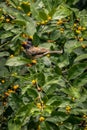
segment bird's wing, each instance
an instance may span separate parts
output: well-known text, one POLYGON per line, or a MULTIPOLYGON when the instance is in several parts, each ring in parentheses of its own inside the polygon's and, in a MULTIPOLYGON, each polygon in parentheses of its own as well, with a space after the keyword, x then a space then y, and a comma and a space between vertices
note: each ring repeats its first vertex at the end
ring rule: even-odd
POLYGON ((27 50, 27 54, 31 56, 39 55, 47 52, 48 50, 44 48, 35 47, 31 47, 31 48, 27 50))

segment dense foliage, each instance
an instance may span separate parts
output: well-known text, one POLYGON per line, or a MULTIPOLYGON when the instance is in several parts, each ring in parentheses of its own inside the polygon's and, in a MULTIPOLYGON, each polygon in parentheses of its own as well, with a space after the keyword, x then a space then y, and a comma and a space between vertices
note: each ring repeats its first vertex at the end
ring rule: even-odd
POLYGON ((87 10, 78 11, 74 6, 77 0, 22 0, 2 0, 0 3, 0 129, 3 130, 87 130, 87 10), (35 59, 31 59, 26 56, 24 52, 22 45, 27 39, 31 39, 34 45, 43 47, 48 48, 51 50, 63 50, 63 54, 57 54, 47 55, 41 58, 35 59))

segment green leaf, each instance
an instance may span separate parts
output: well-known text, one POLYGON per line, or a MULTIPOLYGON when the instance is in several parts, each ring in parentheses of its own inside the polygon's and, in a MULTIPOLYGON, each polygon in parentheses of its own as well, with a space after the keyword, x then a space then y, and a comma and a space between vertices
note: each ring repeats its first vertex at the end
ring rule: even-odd
POLYGON ((14 123, 11 121, 9 121, 8 124, 8 130, 21 130, 21 125, 16 123, 14 123))
POLYGON ((52 3, 48 0, 42 0, 44 4, 44 5, 46 8, 46 10, 47 8, 50 12, 52 8, 52 3))
POLYGON ((74 86, 76 87, 72 86, 66 89, 67 88, 61 88, 61 91, 65 93, 66 94, 67 94, 71 97, 80 98, 80 88, 77 87, 79 86, 74 86))
POLYGON ((27 64, 31 61, 23 57, 20 56, 18 57, 9 58, 6 63, 7 66, 18 66, 27 64))
POLYGON ((35 22, 31 20, 30 22, 26 22, 26 32, 29 34, 27 35, 33 36, 36 31, 36 27, 35 22))
POLYGON ((69 40, 65 43, 64 48, 65 48, 65 52, 70 53, 74 51, 76 49, 80 47, 81 47, 81 42, 74 40, 69 40))
POLYGON ((72 14, 72 11, 68 8, 69 7, 63 4, 62 4, 60 5, 59 5, 57 9, 56 10, 56 11, 53 16, 52 18, 55 19, 59 19, 64 18, 72 14))
POLYGON ((57 63, 60 68, 61 68, 65 67, 69 65, 69 58, 67 54, 63 54, 65 55, 61 55, 58 59, 58 63, 57 63))
POLYGON ((75 62, 76 62, 87 59, 87 54, 81 54, 81 55, 77 57, 74 61, 75 62))
POLYGON ((29 13, 30 11, 30 5, 22 3, 21 6, 25 13, 29 13))
POLYGON ((9 52, 5 51, 4 52, 0 52, 0 57, 9 56, 9 52))
POLYGON ((0 34, 0 38, 3 39, 8 38, 14 35, 12 34, 14 33, 8 32, 4 32, 0 34))
POLYGON ((34 99, 38 97, 38 93, 35 89, 31 88, 28 88, 27 91, 28 96, 32 97, 34 99))
POLYGON ((49 92, 48 90, 49 90, 51 86, 54 91, 54 85, 58 85, 64 87, 65 87, 65 82, 62 78, 62 76, 58 76, 57 78, 52 77, 51 80, 49 80, 42 86, 44 91, 49 92))
POLYGON ((45 9, 43 9, 39 11, 39 15, 42 20, 46 20, 47 19, 47 15, 44 10, 45 9))
POLYGON ((38 9, 35 7, 37 7, 37 3, 36 5, 32 3, 31 4, 30 9, 33 16, 33 17, 39 21, 42 19, 40 18, 38 9))
POLYGON ((83 73, 83 74, 79 76, 81 77, 76 78, 74 81, 73 85, 78 87, 83 86, 87 84, 87 73, 83 73))
POLYGON ((76 64, 71 67, 68 72, 68 76, 69 80, 74 79, 84 72, 85 69, 86 71, 87 67, 87 63, 78 63, 80 64, 76 64))
POLYGON ((20 122, 21 126, 28 121, 27 118, 28 120, 32 109, 33 106, 34 108, 34 104, 32 103, 30 103, 26 105, 24 104, 21 106, 20 107, 17 112, 15 118, 14 117, 15 122, 20 122))
POLYGON ((61 103, 61 98, 60 100, 59 96, 52 96, 51 99, 50 97, 46 103, 46 105, 51 105, 55 103, 55 106, 57 102, 57 105, 61 103))
POLYGON ((69 115, 65 114, 67 113, 62 112, 58 111, 60 112, 56 111, 52 113, 51 117, 49 117, 45 120, 53 123, 55 123, 62 122, 66 120, 67 118, 68 120, 69 115))
POLYGON ((44 72, 43 74, 42 72, 37 75, 39 85, 42 86, 44 85, 45 81, 45 77, 44 72))
POLYGON ((9 23, 5 23, 3 27, 6 31, 10 30, 15 27, 13 26, 15 25, 13 25, 9 23))

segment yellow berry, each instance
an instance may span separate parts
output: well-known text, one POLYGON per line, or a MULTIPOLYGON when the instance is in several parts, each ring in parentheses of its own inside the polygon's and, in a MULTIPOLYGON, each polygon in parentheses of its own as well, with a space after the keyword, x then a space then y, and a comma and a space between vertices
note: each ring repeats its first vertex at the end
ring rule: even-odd
POLYGON ((82 30, 82 27, 80 26, 79 25, 78 30, 82 30))
POLYGON ((22 44, 25 45, 28 43, 25 41, 23 41, 22 44))
POLYGON ((21 10, 21 7, 19 6, 16 8, 19 10, 21 10))
POLYGON ((47 57, 50 57, 50 54, 47 54, 47 57))
POLYGON ((87 115, 85 114, 84 113, 83 118, 87 118, 87 115))
POLYGON ((76 98, 72 97, 72 101, 75 101, 75 99, 76 98))
POLYGON ((41 122, 45 120, 45 118, 41 116, 39 119, 40 123, 41 122))
POLYGON ((60 28, 60 32, 63 33, 64 32, 64 28, 60 28))
POLYGON ((22 37, 25 38, 28 36, 26 34, 22 34, 22 37))
POLYGON ((32 60, 32 63, 35 64, 38 62, 36 60, 32 60))
POLYGON ((51 20, 53 18, 50 16, 48 16, 48 20, 51 20))
POLYGON ((5 80, 1 80, 2 83, 5 83, 5 80))
POLYGON ((10 22, 10 19, 8 18, 7 17, 6 22, 10 22))
POLYGON ((45 21, 42 21, 41 24, 44 25, 45 25, 45 21))
POLYGON ((46 23, 49 21, 47 20, 43 21, 46 23))
POLYGON ((83 43, 82 48, 86 48, 86 44, 85 46, 83 43))
POLYGON ((12 54, 11 53, 10 58, 13 58, 15 56, 12 54))
POLYGON ((31 12, 28 12, 27 15, 30 16, 31 14, 31 12))
POLYGON ((86 30, 86 27, 82 27, 82 30, 86 30))
POLYGON ((80 30, 76 30, 76 33, 79 34, 82 32, 80 30))
POLYGON ((19 85, 14 85, 13 88, 15 90, 19 88, 19 85))
POLYGON ((70 112, 71 108, 70 106, 67 106, 66 109, 67 112, 70 112))
POLYGON ((81 37, 80 39, 79 37, 79 41, 83 42, 81 41, 85 40, 81 37))
POLYGON ((15 92, 13 90, 9 89, 8 92, 9 94, 15 92))
POLYGON ((57 24, 59 25, 63 24, 63 21, 62 20, 58 20, 57 24))
POLYGON ((6 95, 4 96, 9 96, 9 93, 7 92, 3 93, 6 95))
POLYGON ((75 22, 73 26, 76 27, 77 25, 75 22))
POLYGON ((37 108, 42 109, 42 107, 41 103, 38 103, 36 104, 37 108))
POLYGON ((38 80, 32 80, 32 84, 35 85, 36 85, 37 81, 38 80))
POLYGON ((33 37, 34 36, 29 36, 29 40, 30 38, 32 41, 33 37))

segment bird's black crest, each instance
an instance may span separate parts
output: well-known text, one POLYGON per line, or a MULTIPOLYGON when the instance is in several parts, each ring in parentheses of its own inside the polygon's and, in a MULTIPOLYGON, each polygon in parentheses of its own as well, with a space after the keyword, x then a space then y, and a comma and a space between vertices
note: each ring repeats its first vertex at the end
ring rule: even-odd
POLYGON ((26 42, 26 44, 23 44, 23 47, 26 49, 28 49, 32 47, 33 46, 32 41, 31 39, 27 39, 26 42))

